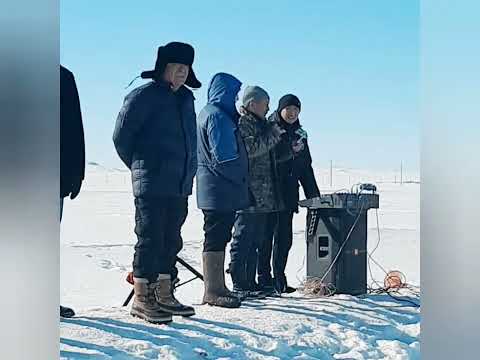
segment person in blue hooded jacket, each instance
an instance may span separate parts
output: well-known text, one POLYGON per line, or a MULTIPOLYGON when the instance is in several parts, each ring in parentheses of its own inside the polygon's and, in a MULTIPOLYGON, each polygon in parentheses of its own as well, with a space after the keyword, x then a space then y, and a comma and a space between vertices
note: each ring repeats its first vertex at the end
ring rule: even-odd
POLYGON ((204 215, 204 231, 205 237, 203 253, 203 265, 205 289, 203 302, 214 306, 231 307, 238 307, 241 303, 238 297, 226 288, 224 266, 226 245, 231 240, 236 211, 246 208, 250 205, 248 185, 248 159, 244 143, 238 131, 238 123, 239 115, 236 109, 235 104, 242 83, 232 75, 224 73, 218 73, 212 78, 208 90, 208 103, 199 114, 197 127, 198 149, 198 165, 196 182, 197 186, 197 203, 204 215))
POLYGON ((177 276, 176 257, 182 246, 181 229, 187 217, 188 196, 192 193, 193 181, 197 167, 197 157, 196 118, 193 93, 189 88, 198 88, 202 85, 197 79, 193 71, 194 49, 189 44, 174 42, 158 48, 157 58, 154 70, 142 72, 141 77, 153 80, 135 89, 127 95, 117 118, 113 139, 117 153, 126 166, 131 170, 135 210, 135 232, 138 239, 135 249, 133 264, 134 290, 135 296, 130 314, 154 323, 164 323, 172 321, 172 315, 190 316, 195 313, 193 307, 181 304, 173 295, 173 285, 177 276))

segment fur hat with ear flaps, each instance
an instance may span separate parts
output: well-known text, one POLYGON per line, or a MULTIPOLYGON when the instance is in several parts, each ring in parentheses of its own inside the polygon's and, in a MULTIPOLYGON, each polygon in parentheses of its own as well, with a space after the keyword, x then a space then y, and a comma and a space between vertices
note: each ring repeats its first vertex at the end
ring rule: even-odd
POLYGON ((189 87, 196 89, 201 87, 201 82, 196 77, 192 67, 194 59, 194 50, 192 46, 188 44, 179 42, 171 42, 166 45, 158 47, 157 57, 154 70, 141 72, 141 78, 146 79, 150 79, 161 78, 167 64, 170 63, 180 63, 189 66, 189 72, 185 84, 189 87))

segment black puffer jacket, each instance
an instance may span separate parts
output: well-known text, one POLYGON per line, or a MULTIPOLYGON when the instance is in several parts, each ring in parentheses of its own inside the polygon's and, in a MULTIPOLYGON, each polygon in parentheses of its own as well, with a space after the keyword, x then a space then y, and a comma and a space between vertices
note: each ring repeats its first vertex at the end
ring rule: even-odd
POLYGON ((320 193, 314 175, 312 164, 312 160, 307 141, 306 139, 302 139, 304 145, 304 149, 295 154, 292 147, 300 138, 299 134, 303 130, 298 120, 293 124, 287 124, 276 111, 269 117, 269 121, 276 123, 287 132, 282 136, 281 142, 275 147, 276 163, 280 186, 280 191, 284 200, 286 209, 298 212, 299 190, 299 183, 302 185, 306 198, 318 197, 320 193))
POLYGON ((193 179, 197 169, 197 152, 196 115, 194 109, 194 98, 192 92, 184 85, 174 93, 167 84, 162 82, 152 81, 135 89, 126 97, 117 119, 113 137, 114 144, 119 156, 132 173, 133 192, 135 197, 186 197, 192 193, 193 179))

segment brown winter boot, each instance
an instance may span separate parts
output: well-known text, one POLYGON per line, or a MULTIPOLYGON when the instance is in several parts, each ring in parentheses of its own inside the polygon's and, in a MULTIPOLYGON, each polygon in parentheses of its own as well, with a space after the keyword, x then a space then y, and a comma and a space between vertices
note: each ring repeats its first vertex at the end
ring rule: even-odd
POLYGON ((203 262, 204 282, 205 290, 203 299, 203 303, 215 306, 230 308, 238 308, 241 304, 240 299, 227 289, 225 284, 224 265, 225 251, 219 251, 215 252, 203 252, 203 262))
POLYGON ((179 302, 174 296, 173 291, 173 287, 170 274, 159 274, 158 279, 156 283, 157 285, 155 289, 155 296, 157 303, 161 310, 169 313, 173 315, 188 316, 195 315, 195 311, 193 307, 184 305, 179 302))
POLYGON ((141 278, 134 278, 134 295, 135 293, 133 304, 131 310, 131 315, 141 318, 151 323, 160 324, 168 323, 172 321, 172 314, 162 311, 162 310, 156 301, 154 293, 157 283, 153 281, 149 283, 147 279, 141 278))

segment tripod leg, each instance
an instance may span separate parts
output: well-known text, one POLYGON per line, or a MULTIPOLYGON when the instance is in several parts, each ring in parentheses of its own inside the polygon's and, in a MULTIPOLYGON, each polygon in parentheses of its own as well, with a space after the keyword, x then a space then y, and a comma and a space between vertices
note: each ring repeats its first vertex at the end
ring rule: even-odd
POLYGON ((128 296, 123 304, 124 307, 128 305, 134 294, 134 290, 132 289, 128 296))
POLYGON ((183 266, 191 272, 197 277, 203 281, 204 280, 203 275, 194 268, 187 263, 182 259, 177 256, 176 260, 183 266))
MULTIPOLYGON (((183 266, 195 275, 195 276, 203 281, 204 280, 203 275, 194 268, 187 263, 182 259, 178 257, 175 259, 183 266)), ((133 288, 124 302, 123 305, 124 307, 128 305, 132 298, 134 294, 134 291, 133 288)), ((132 280, 133 282, 133 278, 132 276, 132 280)))

